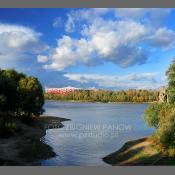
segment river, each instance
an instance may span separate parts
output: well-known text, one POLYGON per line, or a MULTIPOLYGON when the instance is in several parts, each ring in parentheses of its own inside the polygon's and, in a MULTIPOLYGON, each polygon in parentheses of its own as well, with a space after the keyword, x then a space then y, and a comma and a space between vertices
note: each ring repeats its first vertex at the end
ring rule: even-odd
POLYGON ((71 121, 67 121, 63 123, 65 127, 58 129, 53 129, 47 130, 46 136, 44 137, 43 141, 48 144, 52 147, 57 156, 51 159, 42 161, 42 165, 53 166, 110 166, 102 161, 102 158, 120 148, 127 141, 147 136, 153 133, 153 129, 147 127, 144 121, 143 115, 144 111, 148 104, 135 104, 93 103, 65 102, 46 101, 45 106, 46 111, 44 115, 51 115, 71 119, 71 121))

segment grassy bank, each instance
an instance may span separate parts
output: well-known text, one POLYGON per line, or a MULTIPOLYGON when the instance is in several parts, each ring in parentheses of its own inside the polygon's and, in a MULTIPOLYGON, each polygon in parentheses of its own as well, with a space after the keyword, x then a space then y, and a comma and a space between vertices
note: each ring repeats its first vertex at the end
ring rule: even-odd
POLYGON ((139 165, 141 166, 146 165, 175 165, 175 161, 174 157, 169 157, 161 153, 154 143, 153 139, 149 137, 147 138, 143 138, 136 140, 130 141, 124 144, 122 148, 115 152, 103 158, 103 161, 113 166, 122 165, 122 166, 139 165))
POLYGON ((20 127, 20 131, 16 133, 12 136, 8 138, 1 138, 0 141, 0 165, 39 165, 41 164, 41 160, 46 159, 48 159, 55 156, 56 155, 53 151, 51 147, 42 142, 41 139, 46 133, 46 129, 53 126, 51 125, 54 124, 53 128, 58 127, 63 127, 63 125, 61 122, 69 120, 63 118, 48 116, 43 116, 38 118, 34 118, 35 121, 31 124, 27 125, 19 120, 16 121, 19 127, 20 127))

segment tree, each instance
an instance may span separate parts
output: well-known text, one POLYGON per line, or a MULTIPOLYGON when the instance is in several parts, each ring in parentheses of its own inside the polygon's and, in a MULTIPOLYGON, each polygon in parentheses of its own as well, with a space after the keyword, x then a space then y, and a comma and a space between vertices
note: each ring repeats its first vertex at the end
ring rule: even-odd
POLYGON ((15 115, 17 116, 24 115, 30 116, 35 115, 39 115, 43 113, 44 95, 43 90, 41 85, 37 78, 33 77, 27 77, 27 76, 12 69, 8 70, 0 70, 0 112, 2 112, 15 115))
POLYGON ((2 107, 1 110, 10 112, 14 112, 16 110, 18 103, 18 96, 17 91, 18 83, 20 79, 21 78, 25 76, 22 74, 17 73, 15 70, 11 69, 12 70, 1 70, 0 73, 0 88, 1 104, 3 100, 5 102, 2 107))
POLYGON ((168 78, 168 99, 170 103, 174 103, 175 101, 175 59, 174 59, 167 72, 166 73, 166 74, 168 78))
POLYGON ((39 115, 43 113, 43 108, 42 108, 44 104, 44 95, 42 87, 40 83, 37 78, 33 77, 25 77, 27 78, 22 78, 19 82, 18 93, 19 91, 20 105, 21 111, 25 112, 28 116, 31 116, 32 114, 37 115, 39 115))

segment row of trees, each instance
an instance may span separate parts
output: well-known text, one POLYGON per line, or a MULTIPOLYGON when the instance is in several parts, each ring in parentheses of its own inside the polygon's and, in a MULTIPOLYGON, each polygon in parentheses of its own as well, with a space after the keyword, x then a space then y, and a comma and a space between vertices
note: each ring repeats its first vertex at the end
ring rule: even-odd
POLYGON ((51 100, 67 100, 84 101, 103 102, 151 102, 158 101, 158 98, 159 92, 155 90, 138 90, 131 89, 124 91, 125 90, 119 91, 99 90, 77 90, 69 92, 65 94, 55 94, 45 93, 45 98, 51 100))
POLYGON ((43 112, 44 96, 43 90, 41 85, 37 78, 30 76, 26 76, 25 74, 19 73, 14 70, 0 70, 0 112, 2 117, 5 114, 9 114, 17 116, 27 116, 29 117, 33 115, 39 115, 43 112))
POLYGON ((166 152, 167 153, 171 156, 175 156, 175 60, 173 60, 173 62, 170 66, 166 74, 167 74, 168 80, 168 85, 167 89, 169 102, 167 103, 156 103, 149 105, 145 112, 145 119, 149 126, 154 127, 156 130, 153 137, 158 144, 162 146, 164 153, 166 152))

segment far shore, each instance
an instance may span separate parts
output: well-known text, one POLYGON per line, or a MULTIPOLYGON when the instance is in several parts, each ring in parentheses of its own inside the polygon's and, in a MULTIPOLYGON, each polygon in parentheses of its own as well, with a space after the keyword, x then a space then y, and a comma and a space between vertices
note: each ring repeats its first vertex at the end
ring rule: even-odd
POLYGON ((148 165, 146 166, 155 165, 175 165, 174 157, 168 157, 159 152, 157 148, 155 147, 151 137, 146 137, 144 138, 143 138, 126 142, 119 150, 115 152, 110 154, 103 158, 103 161, 108 164, 114 166, 143 166, 148 165))
POLYGON ((55 152, 53 151, 51 147, 43 142, 42 139, 45 135, 47 129, 56 128, 60 128, 64 126, 61 122, 68 121, 69 119, 51 116, 41 116, 39 117, 34 117, 35 123, 34 121, 31 125, 27 125, 20 121, 21 120, 17 121, 19 126, 20 126, 21 130, 20 132, 8 138, 1 138, 0 141, 0 165, 16 166, 17 165, 22 166, 20 165, 31 166, 37 166, 41 165, 41 161, 56 156, 55 152))
POLYGON ((48 99, 44 99, 47 101, 63 102, 67 102, 78 103, 100 103, 104 104, 102 103, 106 104, 104 103, 109 104, 151 104, 156 102, 158 101, 150 102, 109 102, 95 101, 90 101, 86 100, 88 101, 84 100, 60 100, 48 99))

